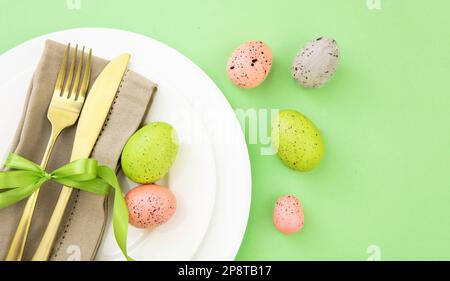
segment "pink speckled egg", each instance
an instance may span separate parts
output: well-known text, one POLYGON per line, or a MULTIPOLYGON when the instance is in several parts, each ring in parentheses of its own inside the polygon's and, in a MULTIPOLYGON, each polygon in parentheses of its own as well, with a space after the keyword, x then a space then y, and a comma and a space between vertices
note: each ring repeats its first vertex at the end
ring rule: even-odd
POLYGON ((227 66, 227 71, 230 81, 239 87, 244 88, 253 88, 261 84, 266 78, 272 66, 272 54, 270 49, 263 41, 249 41, 238 47, 229 58, 227 66))
POLYGON ((151 184, 153 185, 140 185, 127 192, 125 199, 127 204, 129 216, 129 223, 138 228, 154 228, 167 222, 175 212, 176 208, 176 199, 172 192, 168 188, 151 184))
POLYGON ((274 210, 274 224, 277 229, 281 232, 285 234, 291 234, 299 231, 303 227, 304 223, 304 215, 302 207, 300 202, 295 196, 291 195, 284 195, 279 198, 276 202, 274 210))

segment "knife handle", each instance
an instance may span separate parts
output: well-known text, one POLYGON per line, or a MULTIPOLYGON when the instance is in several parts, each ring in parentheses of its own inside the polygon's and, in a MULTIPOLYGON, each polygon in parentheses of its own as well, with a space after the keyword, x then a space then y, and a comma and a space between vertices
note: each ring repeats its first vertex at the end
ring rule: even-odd
POLYGON ((32 259, 34 261, 45 261, 49 259, 57 233, 60 225, 73 190, 72 188, 64 186, 62 189, 55 207, 42 239, 32 259))
MULTIPOLYGON (((28 199, 16 230, 6 256, 4 261, 19 261, 22 259, 25 246, 31 224, 32 219, 39 193, 39 189, 31 195, 28 199)), ((50 138, 41 163, 41 167, 45 169, 52 151, 55 143, 63 128, 53 127, 50 138)))

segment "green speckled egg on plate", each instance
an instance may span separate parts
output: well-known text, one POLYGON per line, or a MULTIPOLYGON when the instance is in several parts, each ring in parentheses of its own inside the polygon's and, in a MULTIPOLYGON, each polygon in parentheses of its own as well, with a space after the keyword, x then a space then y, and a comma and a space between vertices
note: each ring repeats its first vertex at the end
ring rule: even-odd
POLYGON ((319 131, 315 125, 306 117, 297 111, 291 110, 282 110, 273 121, 272 126, 272 145, 277 151, 278 155, 285 165, 293 169, 300 171, 309 171, 315 168, 322 160, 324 153, 324 144, 319 131))
POLYGON ((175 159, 178 151, 177 137, 176 132, 172 126, 163 122, 155 122, 147 125, 136 132, 127 142, 122 152, 121 161, 122 170, 128 178, 135 182, 143 184, 153 183, 163 177, 167 174, 175 159))

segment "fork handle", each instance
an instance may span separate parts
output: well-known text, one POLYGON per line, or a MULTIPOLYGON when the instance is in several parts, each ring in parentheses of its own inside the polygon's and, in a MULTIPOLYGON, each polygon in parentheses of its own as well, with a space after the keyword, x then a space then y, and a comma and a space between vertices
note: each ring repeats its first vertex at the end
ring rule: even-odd
POLYGON ((42 239, 32 259, 34 261, 47 261, 51 253, 56 236, 64 214, 73 190, 72 188, 64 186, 62 189, 55 207, 42 239))
MULTIPOLYGON (((39 193, 39 189, 28 198, 28 199, 23 212, 10 246, 4 261, 20 261, 22 258, 33 215, 39 193)), ((49 140, 41 163, 41 167, 45 169, 48 163, 49 158, 53 149, 55 143, 62 130, 62 129, 52 127, 51 135, 49 140)))

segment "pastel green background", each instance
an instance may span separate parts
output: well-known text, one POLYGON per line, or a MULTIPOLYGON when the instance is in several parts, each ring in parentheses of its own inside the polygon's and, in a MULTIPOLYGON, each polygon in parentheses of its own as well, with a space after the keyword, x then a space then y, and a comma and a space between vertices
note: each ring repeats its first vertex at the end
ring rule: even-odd
POLYGON ((252 206, 246 234, 238 255, 237 260, 365 260, 374 254, 366 251, 370 244, 378 246, 383 260, 425 259, 432 260, 450 259, 450 94, 449 90, 450 72, 450 0, 381 0, 381 10, 369 10, 365 0, 291 0, 263 1, 227 0, 139 1, 81 0, 81 10, 67 10, 66 0, 33 1, 27 0, 0 0, 0 54, 34 37, 55 31, 79 27, 106 27, 123 29, 146 35, 170 45, 191 59, 213 78, 234 108, 293 108, 307 115, 322 131, 326 146, 326 155, 320 167, 309 173, 299 173, 285 167, 277 157, 260 155, 261 144, 249 145, 253 179, 252 206), (309 40, 322 35, 333 36, 341 46, 341 61, 334 79, 321 90, 304 90, 290 78, 290 64, 298 49, 309 40), (252 90, 238 89, 227 80, 225 68, 228 55, 240 44, 251 39, 261 39, 272 47, 274 59, 272 71, 262 86, 252 90), (293 193, 301 199, 305 212, 305 227, 300 233, 286 237, 276 231, 272 222, 273 205, 279 195, 293 193))

